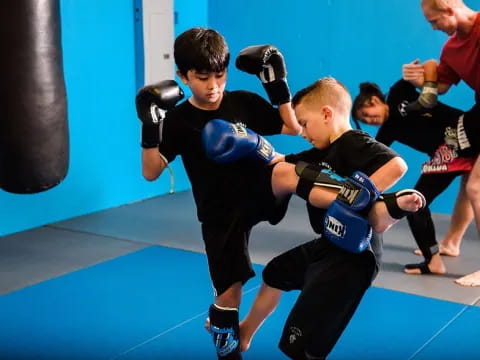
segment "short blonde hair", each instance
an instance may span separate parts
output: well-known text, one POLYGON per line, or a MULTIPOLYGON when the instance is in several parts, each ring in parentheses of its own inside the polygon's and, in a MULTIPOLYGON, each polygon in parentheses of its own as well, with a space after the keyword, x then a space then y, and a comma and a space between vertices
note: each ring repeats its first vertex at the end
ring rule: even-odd
POLYGON ((349 116, 352 105, 352 98, 346 86, 339 81, 332 77, 328 76, 318 80, 309 86, 299 91, 292 100, 293 107, 294 107, 301 103, 305 105, 319 107, 327 105, 330 106, 345 116, 349 116))
POLYGON ((421 4, 422 8, 428 7, 429 8, 438 11, 444 11, 448 9, 449 8, 455 8, 464 5, 463 0, 421 0, 421 4))

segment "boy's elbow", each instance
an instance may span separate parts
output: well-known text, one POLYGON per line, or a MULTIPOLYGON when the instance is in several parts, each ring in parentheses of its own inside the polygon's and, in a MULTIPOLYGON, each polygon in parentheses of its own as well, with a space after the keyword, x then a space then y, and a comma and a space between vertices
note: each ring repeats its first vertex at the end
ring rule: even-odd
POLYGON ((397 167, 398 176, 401 177, 403 177, 407 171, 408 170, 408 166, 406 162, 403 158, 399 158, 398 164, 397 167))
POLYGON ((159 174, 151 171, 148 170, 150 169, 145 169, 145 167, 142 171, 142 174, 145 180, 149 181, 153 181, 157 179, 159 176, 159 174))
POLYGON ((398 156, 392 160, 390 161, 390 165, 388 168, 388 173, 393 179, 397 179, 398 180, 402 177, 404 176, 408 169, 408 166, 406 162, 402 157, 398 156))
POLYGON ((146 180, 151 182, 152 181, 156 180, 156 178, 155 177, 150 175, 150 174, 143 173, 143 178, 146 180))

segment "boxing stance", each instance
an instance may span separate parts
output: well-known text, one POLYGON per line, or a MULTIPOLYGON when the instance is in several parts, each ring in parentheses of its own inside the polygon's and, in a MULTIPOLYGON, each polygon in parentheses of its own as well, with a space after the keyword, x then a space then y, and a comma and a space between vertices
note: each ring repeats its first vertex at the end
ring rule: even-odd
MULTIPOLYGON (((350 129, 349 120, 351 98, 345 87, 333 78, 324 78, 297 93, 293 100, 296 116, 303 129, 303 135, 315 147, 299 154, 282 156, 271 151, 269 156, 263 156, 264 140, 246 129, 241 129, 218 120, 213 120, 204 127, 204 141, 207 155, 214 159, 220 158, 222 162, 228 161, 233 146, 243 154, 232 156, 233 161, 241 161, 245 158, 274 163, 271 181, 271 190, 277 199, 285 199, 293 193, 305 199, 312 228, 320 237, 280 255, 269 262, 263 272, 263 284, 249 314, 241 324, 240 338, 242 350, 247 350, 254 333, 278 303, 281 291, 302 290, 286 322, 279 347, 291 359, 324 359, 330 352, 353 315, 361 299, 377 273, 381 254, 381 244, 376 237, 372 237, 371 223, 377 231, 384 231, 407 212, 416 211, 424 205, 423 197, 415 191, 384 196, 384 201, 377 201, 381 193, 396 182, 406 172, 406 164, 390 149, 372 139, 367 133, 350 129)), ((210 329, 217 337, 225 333, 225 329, 218 329, 212 322, 210 329)))
MULTIPOLYGON (((174 42, 174 58, 178 69, 177 74, 184 85, 190 87, 192 96, 170 109, 170 105, 178 100, 178 96, 169 97, 168 94, 180 94, 169 87, 160 87, 146 93, 155 95, 153 100, 159 108, 166 110, 160 138, 156 126, 150 126, 155 117, 148 102, 139 101, 138 115, 142 120, 142 169, 145 179, 152 181, 158 178, 169 162, 180 156, 191 184, 201 228, 214 294, 213 304, 208 308, 213 327, 221 329, 212 337, 218 359, 241 360, 238 336, 239 319, 238 312, 242 294, 242 286, 255 275, 247 248, 251 229, 257 222, 267 220, 273 222, 268 216, 270 208, 276 206, 276 200, 271 192, 264 190, 270 186, 271 170, 253 159, 245 159, 229 163, 216 162, 206 156, 202 142, 202 130, 209 121, 216 118, 221 118, 232 123, 241 123, 259 135, 288 134, 297 135, 300 130, 290 103, 291 97, 286 80, 286 67, 283 57, 278 49, 269 45, 254 46, 242 51, 237 62, 241 71, 258 75, 272 104, 260 96, 247 91, 225 91, 230 52, 224 38, 216 30, 205 28, 192 28, 179 35, 174 42)), ((143 97, 144 91, 140 91, 139 98, 143 97)))

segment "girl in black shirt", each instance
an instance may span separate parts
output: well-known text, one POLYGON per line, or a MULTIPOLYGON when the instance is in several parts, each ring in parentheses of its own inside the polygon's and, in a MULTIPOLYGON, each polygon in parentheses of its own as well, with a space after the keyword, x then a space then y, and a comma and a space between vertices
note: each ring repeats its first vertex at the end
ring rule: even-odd
MULTIPOLYGON (((353 118, 356 122, 361 121, 367 124, 381 126, 375 139, 388 146, 397 141, 430 156, 431 160, 425 163, 422 168, 422 173, 414 188, 424 194, 428 205, 449 186, 456 177, 469 172, 475 159, 459 157, 457 153, 456 126, 459 117, 463 114, 460 110, 438 103, 434 108, 407 113, 406 108, 408 104, 414 102, 419 95, 414 86, 403 80, 399 80, 392 86, 386 99, 377 84, 363 82, 360 86, 360 93, 355 100, 352 111, 353 118)), ((466 197, 464 188, 462 184, 455 208, 450 229, 439 250, 430 210, 428 206, 422 210, 407 217, 412 233, 425 259, 422 263, 405 265, 405 272, 411 274, 420 274, 431 273, 442 274, 446 272, 445 266, 439 254, 457 255, 461 239, 473 217, 473 213, 466 197)))

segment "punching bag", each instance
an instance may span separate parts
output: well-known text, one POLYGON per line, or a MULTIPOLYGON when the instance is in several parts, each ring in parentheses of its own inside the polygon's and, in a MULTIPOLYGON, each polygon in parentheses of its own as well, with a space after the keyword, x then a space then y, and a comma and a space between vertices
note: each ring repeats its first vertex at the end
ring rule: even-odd
POLYGON ((63 70, 61 39, 61 28, 59 0, 9 0, 0 2, 0 77, 0 188, 8 192, 21 194, 36 193, 52 188, 64 179, 68 171, 69 153, 69 143, 66 94, 63 70))

